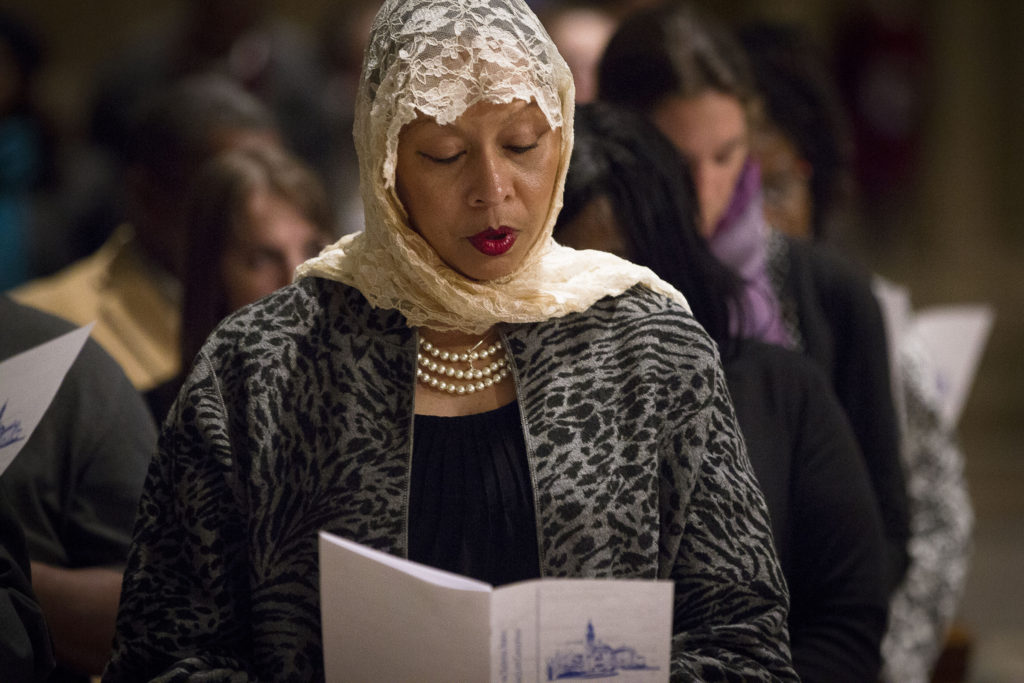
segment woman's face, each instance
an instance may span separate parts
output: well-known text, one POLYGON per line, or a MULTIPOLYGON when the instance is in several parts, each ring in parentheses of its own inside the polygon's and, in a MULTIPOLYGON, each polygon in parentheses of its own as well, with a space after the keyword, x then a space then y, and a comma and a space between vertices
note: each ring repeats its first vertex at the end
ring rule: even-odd
POLYGON ((748 155, 748 130, 745 113, 737 98, 712 91, 690 98, 671 96, 660 103, 653 112, 652 121, 683 155, 690 167, 696 187, 701 211, 700 233, 706 238, 710 237, 727 208, 748 155))
POLYGON ((561 129, 552 130, 537 104, 517 101, 507 104, 478 103, 465 111, 453 124, 443 126, 424 116, 402 128, 397 151, 396 192, 409 216, 411 227, 418 232, 449 267, 474 280, 493 280, 514 272, 543 232, 555 186, 561 146, 561 129))
POLYGON ((812 218, 813 198, 810 190, 811 172, 810 163, 801 157, 795 145, 778 128, 770 127, 755 133, 752 137, 752 151, 761 168, 764 193, 764 213, 769 224, 784 233, 794 237, 807 239, 813 237, 812 218))
POLYGON ((291 282, 297 266, 317 254, 327 241, 324 235, 289 202, 269 192, 257 191, 249 198, 243 219, 237 222, 230 235, 220 265, 229 307, 232 311, 267 295, 291 282))

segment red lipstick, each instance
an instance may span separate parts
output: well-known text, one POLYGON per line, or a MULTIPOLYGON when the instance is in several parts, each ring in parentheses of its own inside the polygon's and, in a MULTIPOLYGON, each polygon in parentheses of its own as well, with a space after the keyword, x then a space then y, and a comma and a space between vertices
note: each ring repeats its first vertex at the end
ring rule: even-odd
POLYGON ((468 238, 471 244, 482 253, 489 256, 497 256, 506 253, 513 245, 518 237, 516 231, 506 226, 501 226, 497 228, 488 228, 468 238))

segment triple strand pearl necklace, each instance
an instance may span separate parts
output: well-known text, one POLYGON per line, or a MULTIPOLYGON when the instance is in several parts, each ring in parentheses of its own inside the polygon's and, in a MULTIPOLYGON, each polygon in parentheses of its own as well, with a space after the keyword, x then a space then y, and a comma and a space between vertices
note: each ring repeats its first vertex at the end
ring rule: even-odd
POLYGON ((456 395, 463 395, 481 391, 502 381, 510 374, 508 355, 500 341, 496 341, 485 349, 478 350, 485 340, 480 341, 464 352, 452 352, 440 350, 420 336, 417 354, 417 380, 430 388, 456 395), (476 368, 473 364, 478 361, 484 362, 493 357, 486 367, 476 368))

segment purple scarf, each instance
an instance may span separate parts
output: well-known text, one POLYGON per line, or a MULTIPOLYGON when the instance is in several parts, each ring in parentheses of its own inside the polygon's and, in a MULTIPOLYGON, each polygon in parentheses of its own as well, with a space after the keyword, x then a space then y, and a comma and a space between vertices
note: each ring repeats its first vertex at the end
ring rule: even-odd
POLYGON ((780 305, 767 273, 767 240, 769 228, 764 218, 760 168, 756 161, 748 158, 741 173, 727 209, 718 223, 709 241, 709 246, 713 254, 743 279, 742 304, 742 328, 734 310, 731 326, 733 334, 793 348, 794 344, 785 330, 780 305))

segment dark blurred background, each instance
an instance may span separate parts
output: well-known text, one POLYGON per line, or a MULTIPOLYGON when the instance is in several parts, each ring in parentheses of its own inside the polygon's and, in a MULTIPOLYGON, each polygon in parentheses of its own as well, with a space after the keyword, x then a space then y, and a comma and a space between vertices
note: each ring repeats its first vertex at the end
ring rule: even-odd
MULTIPOLYGON (((815 37, 832 60, 847 99, 858 147, 857 181, 861 192, 858 217, 838 239, 867 267, 910 288, 915 306, 984 302, 995 307, 995 323, 961 421, 961 434, 976 517, 975 552, 959 620, 971 635, 970 681, 1024 681, 1024 454, 1019 452, 1024 439, 1024 274, 1024 6, 1016 0, 836 0, 826 3, 809 0, 722 0, 711 5, 716 12, 737 22, 758 17, 800 22, 815 37)), ((52 121, 55 142, 71 160, 64 165, 88 176, 90 163, 73 157, 88 154, 89 124, 99 74, 126 45, 155 30, 194 0, 92 0, 5 0, 4 5, 37 31, 45 56, 32 94, 41 111, 52 121)), ((293 25, 315 52, 328 24, 343 27, 367 3, 353 0, 211 0, 240 11, 259 5, 293 25)))

